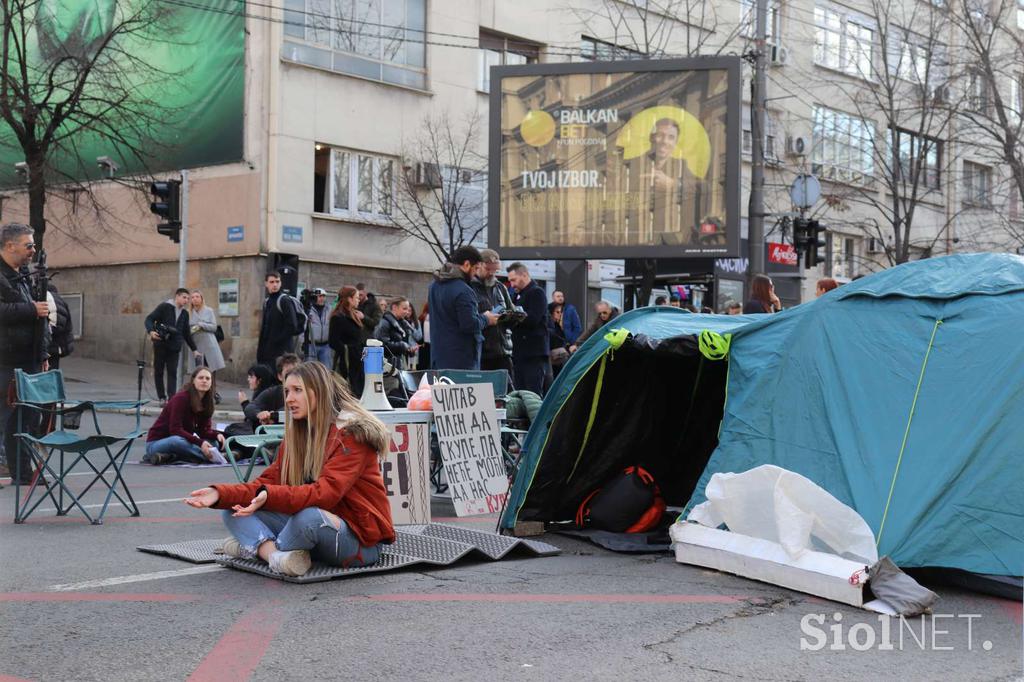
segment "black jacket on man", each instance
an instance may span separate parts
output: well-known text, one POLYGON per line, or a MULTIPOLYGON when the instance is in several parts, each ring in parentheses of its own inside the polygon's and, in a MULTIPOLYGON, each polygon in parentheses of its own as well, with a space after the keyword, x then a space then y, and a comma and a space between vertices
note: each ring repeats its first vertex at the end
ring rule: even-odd
POLYGON ((547 301, 546 292, 533 280, 521 291, 515 293, 512 297, 513 303, 522 307, 527 316, 519 324, 512 328, 513 350, 513 360, 543 357, 547 357, 550 351, 549 347, 547 301))
POLYGON ((414 330, 405 322, 398 319, 389 311, 384 313, 374 332, 374 338, 380 340, 391 355, 404 367, 406 358, 414 354, 411 350, 413 346, 417 345, 414 336, 414 330))
MULTIPOLYGON (((506 310, 510 310, 513 306, 510 294, 504 284, 493 278, 489 283, 474 277, 470 280, 470 285, 477 297, 479 312, 493 311, 495 307, 499 305, 506 310)), ((482 361, 492 359, 512 356, 513 348, 512 337, 507 327, 500 323, 484 327, 483 333, 484 337, 481 354, 482 361)))
POLYGON ((48 357, 48 348, 50 341, 49 324, 42 324, 43 319, 37 315, 28 278, 28 269, 23 267, 19 273, 0 258, 0 366, 24 369, 31 371, 40 369, 42 364, 48 357), (43 337, 36 338, 41 328, 43 337))
POLYGON ((145 325, 147 332, 157 331, 163 338, 159 341, 154 341, 154 345, 161 345, 167 352, 174 353, 181 351, 182 342, 186 343, 191 350, 195 351, 197 348, 191 336, 188 310, 184 308, 179 310, 172 302, 166 301, 159 304, 145 319, 145 325))
POLYGON ((284 294, 279 292, 268 295, 264 302, 257 352, 257 362, 274 367, 277 357, 286 353, 294 352, 295 338, 291 332, 296 327, 295 311, 292 305, 287 302, 283 302, 278 306, 278 299, 284 294))
POLYGON ((74 347, 73 324, 69 308, 66 302, 52 285, 48 288, 53 297, 56 307, 57 322, 51 329, 51 340, 49 346, 49 352, 52 366, 54 358, 66 357, 72 353, 74 347))

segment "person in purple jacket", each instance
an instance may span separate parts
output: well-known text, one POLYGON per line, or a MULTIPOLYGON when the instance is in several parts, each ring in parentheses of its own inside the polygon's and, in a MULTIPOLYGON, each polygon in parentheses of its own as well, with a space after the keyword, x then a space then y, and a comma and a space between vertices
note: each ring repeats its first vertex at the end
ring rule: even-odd
POLYGON ((214 410, 214 377, 208 368, 200 367, 191 376, 186 386, 169 399, 147 435, 146 452, 142 462, 155 465, 166 464, 178 460, 193 463, 222 463, 226 461, 217 446, 224 447, 224 436, 213 429, 211 421, 214 410))

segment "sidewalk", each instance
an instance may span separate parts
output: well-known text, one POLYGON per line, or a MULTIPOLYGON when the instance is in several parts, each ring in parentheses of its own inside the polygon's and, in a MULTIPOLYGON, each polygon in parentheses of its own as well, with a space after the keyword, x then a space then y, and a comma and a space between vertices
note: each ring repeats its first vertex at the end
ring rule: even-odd
MULTIPOLYGON (((68 398, 74 400, 135 400, 138 394, 138 369, 136 364, 123 364, 70 356, 61 360, 61 364, 68 398)), ((213 416, 214 421, 241 421, 243 417, 237 393, 248 388, 235 384, 217 382, 217 389, 222 399, 213 416)), ((155 390, 152 366, 147 366, 144 374, 141 399, 151 401, 141 409, 146 416, 158 416, 161 410, 155 390)))

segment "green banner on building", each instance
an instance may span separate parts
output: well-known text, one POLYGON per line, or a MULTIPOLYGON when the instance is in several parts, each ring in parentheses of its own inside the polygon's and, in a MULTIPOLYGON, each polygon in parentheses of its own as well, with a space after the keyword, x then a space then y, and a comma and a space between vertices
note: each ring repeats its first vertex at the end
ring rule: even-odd
MULTIPOLYGON (((34 138, 40 139, 43 128, 75 106, 78 111, 57 127, 59 142, 47 158, 48 184, 105 177, 110 172, 97 164, 97 157, 108 157, 118 166, 118 176, 220 164, 243 159, 245 59, 245 4, 238 0, 42 0, 25 4, 24 14, 14 14, 5 31, 20 42, 23 27, 25 47, 0 66, 7 81, 28 94, 38 113, 34 138), (74 90, 85 68, 92 70, 79 94, 74 90), (22 60, 29 66, 24 72, 19 66, 22 60)), ((26 160, 23 146, 10 122, 0 119, 0 187, 14 188, 26 182, 15 166, 26 160)), ((19 126, 26 120, 21 110, 15 115, 19 126)))

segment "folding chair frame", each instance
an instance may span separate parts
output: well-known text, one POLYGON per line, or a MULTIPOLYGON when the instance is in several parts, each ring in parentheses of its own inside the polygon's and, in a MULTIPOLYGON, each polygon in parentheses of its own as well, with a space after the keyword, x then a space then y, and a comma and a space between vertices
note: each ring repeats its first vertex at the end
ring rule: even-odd
POLYGON ((225 441, 225 454, 240 482, 248 482, 256 465, 257 458, 263 461, 268 467, 270 463, 260 449, 264 446, 275 441, 280 442, 284 436, 284 427, 279 425, 261 425, 253 435, 232 436, 225 441), (242 474, 235 456, 231 448, 235 444, 246 447, 254 447, 255 449, 249 460, 248 466, 244 475, 242 474))

